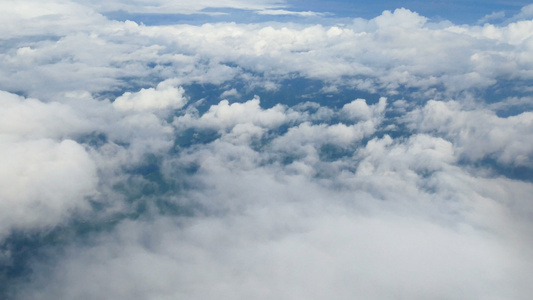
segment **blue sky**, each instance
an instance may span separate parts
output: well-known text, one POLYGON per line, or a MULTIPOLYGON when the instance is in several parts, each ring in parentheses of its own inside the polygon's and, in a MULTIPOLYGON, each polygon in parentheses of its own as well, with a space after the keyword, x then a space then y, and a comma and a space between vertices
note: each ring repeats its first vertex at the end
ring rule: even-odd
POLYGON ((259 16, 248 10, 225 8, 206 8, 203 12, 222 12, 226 15, 207 16, 200 14, 193 15, 159 12, 155 15, 150 13, 118 11, 110 12, 110 16, 121 19, 129 18, 149 24, 188 23, 198 23, 228 21, 245 22, 286 21, 301 22, 334 22, 333 19, 357 18, 370 19, 379 15, 386 10, 392 10, 403 7, 417 12, 435 22, 447 20, 460 24, 475 24, 488 16, 492 16, 489 21, 499 23, 519 13, 522 7, 531 4, 527 1, 463 1, 458 0, 450 1, 370 1, 322 1, 318 0, 306 1, 284 1, 276 5, 280 9, 296 12, 307 11, 325 13, 322 20, 316 17, 264 16, 259 16))
POLYGON ((369 1, 297 1, 288 1, 289 6, 297 10, 327 11, 341 17, 354 17, 371 18, 379 14, 385 10, 392 10, 403 7, 417 12, 422 15, 435 20, 444 19, 449 20, 455 23, 464 23, 471 24, 482 18, 495 12, 503 11, 508 17, 518 13, 522 7, 531 3, 527 1, 468 1, 460 0, 438 1, 389 1, 385 0, 369 1))
POLYGON ((349 1, 207 0, 186 1, 60 0, 0 0, 3 14, 0 23, 0 299, 16 300, 95 299, 202 299, 351 299, 505 299, 530 300, 532 293, 533 237, 533 4, 523 2, 411 1, 398 4, 387 1, 349 1))

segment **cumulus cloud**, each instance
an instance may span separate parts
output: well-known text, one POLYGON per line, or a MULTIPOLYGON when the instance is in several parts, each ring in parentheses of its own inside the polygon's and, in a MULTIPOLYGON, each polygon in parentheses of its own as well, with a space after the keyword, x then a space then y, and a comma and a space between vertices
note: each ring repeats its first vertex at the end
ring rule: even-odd
POLYGON ((4 238, 12 229, 31 229, 52 226, 64 221, 75 209, 88 209, 87 197, 96 195, 98 180, 94 163, 84 147, 68 137, 90 129, 92 125, 87 120, 81 119, 71 107, 58 103, 45 104, 36 99, 27 99, 1 90, 0 95, 0 111, 4 117, 0 123, 0 158, 2 166, 0 182, 1 187, 0 204, 3 213, 0 228, 0 238, 4 238))
POLYGON ((5 5, 10 14, 0 22, 0 115, 0 295, 16 299, 148 299, 323 298, 347 299, 436 298, 471 299, 527 299, 533 292, 529 283, 533 264, 531 220, 533 117, 529 97, 532 75, 532 21, 522 18, 498 25, 456 25, 446 22, 437 24, 409 9, 386 11, 371 20, 358 19, 333 26, 301 23, 231 23, 155 26, 110 20, 100 13, 107 11, 190 14, 218 8, 233 8, 261 14, 293 14, 282 1, 198 1, 192 4, 164 1, 105 2, 61 1, 45 5, 29 0, 5 5), (36 232, 35 248, 21 255, 11 251, 31 240, 36 232))
MULTIPOLYGON (((290 172, 289 168, 255 159, 263 154, 227 141, 217 141, 198 148, 176 161, 196 158, 201 170, 194 177, 201 182, 202 188, 188 192, 173 200, 182 202, 184 197, 204 207, 201 215, 186 219, 161 217, 154 221, 124 221, 112 232, 99 237, 90 248, 72 246, 53 271, 42 265, 37 274, 52 272, 53 283, 37 276, 33 281, 36 286, 21 292, 25 296, 45 299, 66 296, 89 298, 111 295, 118 298, 188 297, 194 299, 216 296, 225 299, 282 297, 288 295, 320 299, 333 294, 342 300, 357 297, 383 299, 402 293, 421 299, 437 295, 465 299, 482 296, 525 299, 529 291, 523 263, 530 264, 530 257, 514 246, 516 240, 524 237, 516 232, 518 224, 507 205, 509 200, 524 204, 523 197, 533 189, 529 183, 476 177, 455 165, 453 144, 443 139, 421 134, 404 141, 389 138, 374 139, 344 163, 355 163, 357 170, 344 169, 331 177, 319 179, 312 174, 290 172)), ((314 135, 316 143, 325 137, 314 135)))
POLYGON ((224 91, 220 96, 220 98, 235 97, 239 97, 241 96, 239 92, 234 88, 231 89, 226 91, 224 91))
MULTIPOLYGON (((276 105, 275 107, 265 110, 260 107, 260 100, 257 96, 253 99, 242 103, 237 103, 229 104, 229 100, 222 100, 219 104, 211 106, 208 111, 199 118, 196 122, 199 126, 209 126, 218 129, 230 129, 239 124, 252 124, 269 128, 278 126, 285 122, 287 118, 285 112, 286 108, 281 105, 276 105)), ((181 123, 181 120, 187 121, 190 115, 186 115, 176 120, 177 124, 181 123)))
MULTIPOLYGON (((124 88, 124 73, 129 77, 155 79, 142 87, 146 88, 158 84, 156 78, 179 78, 182 84, 194 82, 221 84, 229 80, 260 74, 267 77, 257 81, 274 84, 281 77, 296 73, 308 78, 324 80, 336 85, 353 86, 372 92, 382 90, 389 94, 397 94, 399 88, 420 88, 421 97, 436 97, 443 93, 453 96, 465 90, 479 90, 495 84, 497 79, 529 80, 531 60, 528 54, 530 49, 531 21, 523 21, 498 27, 488 24, 482 26, 429 26, 426 18, 406 9, 385 12, 376 18, 347 25, 327 27, 320 25, 307 26, 284 24, 265 26, 254 24, 205 24, 201 26, 180 25, 170 26, 145 26, 129 21, 123 23, 106 20, 100 15, 76 18, 91 25, 73 28, 75 34, 69 34, 68 27, 45 22, 33 35, 54 33, 55 38, 33 40, 9 46, 11 50, 2 54, 2 87, 6 90, 19 91, 24 90, 23 82, 29 82, 35 87, 31 96, 43 98, 53 86, 64 91, 85 89, 95 93, 124 88), (63 74, 69 74, 70 81, 61 80, 63 74)), ((72 17, 72 9, 62 12, 72 17)), ((34 17, 28 16, 28 22, 34 22, 34 17)), ((7 33, 19 32, 5 28, 7 33)))
MULTIPOLYGON (((0 206, 5 213, 0 229, 0 235, 3 239, 12 230, 37 230, 41 228, 53 227, 67 222, 72 214, 90 210, 89 199, 113 203, 100 189, 108 184, 102 181, 113 179, 100 177, 111 168, 133 164, 148 152, 157 152, 172 146, 167 140, 169 134, 173 132, 169 125, 165 126, 159 118, 149 112, 126 114, 116 111, 108 101, 98 101, 83 93, 71 93, 64 98, 62 103, 56 102, 46 102, 33 98, 26 98, 4 91, 0 91, 0 111, 4 117, 0 122, 1 153, 0 158, 3 166, 0 183, 2 187, 0 206), (116 143, 127 144, 120 148, 116 143), (115 144, 115 150, 111 150, 115 144)), ((168 100, 168 95, 163 92, 162 102, 168 100)))
POLYGON ((141 89, 140 91, 135 93, 127 92, 114 100, 113 106, 120 110, 126 111, 130 110, 139 111, 156 111, 168 109, 178 109, 184 106, 186 102, 186 100, 183 95, 184 91, 181 87, 177 88, 160 82, 156 88, 141 89))
POLYGON ((77 114, 79 113, 70 106, 56 102, 48 103, 44 103, 36 99, 31 98, 27 99, 4 91, 0 91, 0 108, 5 116, 0 121, 1 133, 7 135, 26 138, 61 138, 77 132, 81 132, 91 130, 92 124, 77 114))
POLYGON ((66 140, 59 142, 47 139, 21 141, 2 135, 0 161, 3 167, 0 176, 1 197, 0 206, 2 213, 0 229, 0 237, 4 238, 12 229, 33 229, 54 226, 66 220, 75 209, 88 209, 87 197, 96 194, 97 178, 95 164, 82 146, 71 140, 66 140))
POLYGON ((493 158, 505 165, 524 166, 532 167, 533 147, 531 140, 533 121, 533 113, 525 112, 518 115, 505 118, 500 118, 493 112, 486 110, 463 110, 458 102, 449 102, 429 101, 425 106, 410 113, 411 127, 426 132, 436 132, 453 141, 463 158, 476 161, 485 158, 493 158))
POLYGON ((351 118, 366 120, 370 119, 372 116, 381 114, 384 112, 386 104, 386 98, 381 97, 379 101, 379 104, 372 107, 368 106, 365 99, 357 99, 343 106, 342 111, 348 115, 351 118))
POLYGON ((427 18, 421 16, 417 13, 404 8, 400 8, 402 9, 397 9, 393 12, 389 11, 384 11, 381 16, 379 16, 371 20, 371 24, 375 24, 379 28, 385 28, 393 26, 407 29, 411 28, 412 29, 420 28, 427 22, 427 18))

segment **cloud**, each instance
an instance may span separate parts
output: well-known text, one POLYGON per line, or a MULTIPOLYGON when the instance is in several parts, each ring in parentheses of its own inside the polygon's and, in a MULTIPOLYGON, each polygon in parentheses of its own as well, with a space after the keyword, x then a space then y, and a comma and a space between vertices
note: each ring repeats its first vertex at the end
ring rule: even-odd
POLYGON ((319 13, 311 11, 291 11, 279 9, 274 9, 276 10, 263 10, 257 11, 257 14, 266 15, 291 15, 304 17, 308 17, 321 16, 325 14, 323 13, 319 13))
POLYGON ((531 292, 531 217, 532 123, 529 92, 532 75, 532 21, 523 20, 501 25, 459 26, 449 23, 432 24, 427 18, 407 9, 389 10, 370 20, 359 19, 334 25, 295 23, 231 23, 155 26, 109 20, 100 13, 119 9, 131 13, 197 13, 209 8, 234 8, 254 13, 293 14, 282 1, 167 2, 109 2, 59 1, 44 5, 30 0, 6 5, 10 15, 1 23, 0 88, 0 264, 0 295, 18 299, 149 299, 322 298, 349 299, 431 298, 476 299, 529 299, 531 292), (17 240, 16 231, 37 245, 26 256, 10 251, 27 240, 17 240), (514 109, 506 116, 499 114, 502 107, 514 109))
POLYGON ((105 21, 105 18, 94 11, 84 6, 71 1, 55 1, 44 3, 40 1, 30 0, 17 1, 16 3, 5 0, 1 0, 0 4, 3 8, 5 15, 0 22, 0 26, 1 30, 0 37, 4 39, 10 39, 25 36, 27 37, 43 35, 55 36, 74 32, 78 30, 96 29, 98 24, 105 21))
POLYGON ((354 296, 382 299, 400 293, 421 299, 437 295, 465 299, 485 295, 526 299, 529 291, 523 266, 531 263, 527 255, 514 248, 514 237, 507 235, 517 229, 508 212, 507 201, 521 201, 523 194, 514 194, 510 191, 531 192, 531 184, 475 177, 454 165, 452 144, 442 139, 419 134, 404 142, 390 138, 376 139, 359 152, 354 161, 362 160, 356 172, 345 170, 323 180, 315 180, 313 175, 287 172, 277 164, 243 163, 258 154, 251 150, 235 152, 243 145, 215 141, 188 154, 200 158, 200 172, 193 176, 202 182, 202 187, 175 198, 191 198, 192 202, 204 206, 203 213, 193 218, 160 217, 153 221, 132 220, 123 222, 112 232, 102 235, 89 247, 71 246, 52 271, 45 264, 36 274, 52 274, 53 282, 35 275, 33 285, 20 295, 46 299, 65 296, 92 298, 104 295, 120 298, 186 297, 194 299, 216 296, 224 299, 281 297, 289 294, 298 297, 320 298, 334 294, 338 299, 350 299, 354 296), (359 172, 368 163, 373 165, 373 171, 359 172), (507 276, 513 276, 513 281, 506 280, 507 276))
POLYGON ((66 140, 59 142, 48 139, 26 140, 20 140, 1 134, 0 161, 3 167, 0 176, 0 199, 1 216, 0 229, 0 239, 4 238, 13 230, 40 229, 55 226, 68 220, 69 216, 77 210, 85 211, 89 209, 87 197, 96 195, 98 178, 96 172, 96 167, 89 155, 81 145, 71 140, 66 140))
POLYGON ((499 12, 494 12, 490 14, 486 15, 477 22, 478 24, 482 24, 487 23, 494 20, 500 20, 504 18, 505 18, 505 11, 497 11, 499 12))
POLYGON ((231 89, 226 91, 224 91, 220 96, 220 98, 235 97, 239 97, 241 96, 238 91, 234 88, 231 89))
POLYGON ((36 99, 27 99, 4 91, 0 91, 1 102, 0 107, 5 117, 0 120, 0 133, 23 138, 60 138, 68 136, 74 133, 90 130, 93 125, 85 119, 78 115, 77 111, 67 105, 56 102, 48 103, 44 103, 36 99))
POLYGON ((176 119, 174 123, 177 127, 187 126, 210 127, 224 132, 231 131, 235 126, 248 124, 268 128, 274 128, 282 124, 288 120, 285 107, 281 105, 277 105, 272 108, 264 110, 260 106, 260 100, 257 96, 252 99, 243 103, 237 103, 229 104, 229 100, 222 100, 216 105, 212 105, 206 113, 199 118, 189 115, 185 115, 176 119))
MULTIPOLYGON (((300 298, 319 299, 333 295, 339 299, 350 299, 354 296, 382 299, 402 293, 418 299, 440 295, 463 299, 484 295, 498 297, 519 296, 507 285, 490 286, 490 282, 498 282, 506 266, 503 249, 489 241, 472 238, 417 220, 391 218, 383 220, 347 215, 340 217, 321 214, 303 229, 288 230, 276 224, 289 216, 277 215, 276 222, 270 221, 264 215, 254 214, 229 220, 209 219, 186 225, 183 230, 176 231, 176 225, 166 220, 151 224, 124 224, 117 233, 90 250, 83 249, 78 255, 73 248, 54 274, 57 281, 44 287, 39 294, 27 290, 24 295, 44 299, 69 296, 92 298, 107 295, 114 298, 144 299, 158 297, 187 297, 191 299, 201 299, 215 297, 222 299, 249 298, 263 299, 290 295, 300 298), (450 287, 461 288, 461 294, 455 293, 450 287), (144 245, 131 242, 145 239, 144 245), (396 250, 391 254, 389 245, 394 245, 396 250)), ((312 221, 306 218, 298 221, 312 221)))
MULTIPOLYGON (((10 50, 2 54, 2 89, 13 91, 23 91, 44 100, 58 97, 49 93, 87 90, 92 93, 102 93, 115 90, 130 92, 157 85, 160 81, 177 77, 182 85, 195 82, 219 84, 238 78, 265 77, 256 81, 275 88, 277 81, 288 74, 299 74, 307 78, 321 80, 337 86, 354 86, 370 92, 380 91, 394 96, 403 88, 417 88, 421 98, 455 96, 465 90, 475 91, 495 85, 497 79, 505 78, 512 82, 531 79, 529 52, 530 20, 497 27, 489 24, 482 26, 458 26, 430 27, 424 17, 405 9, 398 9, 393 12, 388 11, 371 20, 360 20, 352 25, 339 26, 274 24, 269 26, 258 24, 205 24, 201 26, 182 25, 168 26, 143 26, 130 21, 122 22, 111 21, 98 14, 76 17, 76 22, 67 18, 59 18, 63 25, 52 22, 45 22, 26 33, 6 28, 5 33, 47 37, 8 45, 10 50), (34 88, 27 90, 22 82, 30 83, 34 88), (62 80, 62 74, 68 74, 71 81, 62 80), (127 82, 125 78, 137 78, 127 82)), ((69 18, 83 8, 77 3, 74 8, 62 12, 69 18)), ((36 17, 29 15, 26 22, 33 24, 36 17)))
POLYGON ((132 13, 163 13, 186 14, 190 14, 197 13, 209 8, 227 8, 247 10, 259 10, 276 8, 280 8, 286 6, 285 1, 279 0, 255 0, 251 1, 233 0, 214 1, 212 0, 203 0, 189 3, 164 0, 151 1, 149 4, 144 1, 127 1, 115 0, 113 1, 91 1, 91 3, 87 3, 84 1, 79 1, 79 2, 94 8, 101 12, 123 10, 132 13))
MULTIPOLYGON (((72 215, 83 212, 90 212, 89 200, 113 205, 118 199, 108 198, 105 190, 118 174, 113 169, 135 164, 148 152, 164 151, 173 145, 167 138, 174 131, 149 111, 136 112, 132 114, 116 111, 111 103, 94 99, 85 93, 71 93, 63 98, 63 103, 55 102, 47 103, 34 98, 26 98, 0 90, 0 110, 5 117, 0 121, 0 130, 1 148, 0 159, 3 165, 0 182, 2 188, 0 204, 4 213, 0 227, 0 240, 4 239, 11 230, 38 230, 42 228, 52 228, 68 221, 72 215), (119 146, 115 143, 126 144, 126 146, 119 146)), ((167 90, 163 90, 162 95, 155 93, 163 101, 168 100, 167 90)))
POLYGON ((533 154, 531 150, 533 145, 530 144, 531 127, 533 123, 533 114, 525 112, 518 115, 505 118, 500 118, 490 111, 484 110, 464 110, 458 102, 447 102, 429 101, 424 107, 414 110, 410 115, 411 127, 426 132, 436 132, 453 141, 463 158, 476 161, 485 158, 493 158, 505 165, 523 166, 532 167, 532 160, 533 154))
POLYGON ((444 85, 448 92, 455 93, 466 88, 480 89, 494 84, 496 76, 519 76, 524 80, 529 78, 527 71, 520 68, 527 62, 527 55, 515 55, 503 49, 503 43, 525 54, 519 47, 527 40, 529 23, 497 28, 489 24, 485 28, 451 26, 443 28, 431 29, 425 26, 426 20, 417 14, 404 9, 400 9, 393 12, 388 12, 361 25, 327 28, 322 26, 294 27, 260 27, 256 25, 223 24, 215 27, 209 24, 200 27, 176 26, 169 28, 164 33, 150 28, 150 35, 163 36, 184 41, 198 53, 222 61, 230 61, 246 69, 272 77, 290 73, 298 73, 310 78, 346 84, 351 81, 340 79, 361 76, 366 78, 365 84, 358 85, 369 90, 382 89, 394 94, 402 86, 434 90, 444 85), (498 58, 486 61, 488 69, 479 69, 472 60, 483 56, 498 58), (405 24, 391 27, 386 24, 405 24))
POLYGON ((69 106, 58 103, 43 103, 36 99, 27 99, 1 90, 0 95, 1 100, 0 109, 4 117, 0 123, 0 160, 3 167, 0 175, 2 220, 0 226, 0 240, 6 237, 12 229, 36 229, 49 226, 54 226, 66 220, 71 213, 78 209, 84 210, 88 209, 87 197, 96 195, 98 179, 94 162, 83 146, 68 137, 90 130, 92 124, 82 118, 69 106))
POLYGON ((514 22, 524 20, 530 20, 533 16, 533 5, 531 4, 530 4, 521 8, 521 12, 513 16, 510 20, 512 22, 514 22))
POLYGON ((365 99, 357 99, 351 102, 344 105, 342 111, 348 115, 350 119, 351 118, 366 120, 371 118, 376 115, 382 114, 384 112, 386 104, 386 98, 381 97, 379 101, 379 104, 372 107, 368 106, 365 99))
POLYGON ((184 92, 183 88, 178 88, 160 82, 156 88, 142 89, 136 93, 127 92, 114 100, 113 106, 120 110, 126 111, 130 110, 139 111, 156 111, 168 109, 178 109, 184 106, 186 102, 183 94, 184 92))
POLYGON ((393 26, 407 29, 412 28, 419 28, 423 26, 427 22, 427 18, 421 16, 417 13, 404 8, 400 8, 402 9, 397 9, 393 12, 385 10, 381 15, 371 20, 371 25, 375 24, 379 28, 385 28, 393 26))

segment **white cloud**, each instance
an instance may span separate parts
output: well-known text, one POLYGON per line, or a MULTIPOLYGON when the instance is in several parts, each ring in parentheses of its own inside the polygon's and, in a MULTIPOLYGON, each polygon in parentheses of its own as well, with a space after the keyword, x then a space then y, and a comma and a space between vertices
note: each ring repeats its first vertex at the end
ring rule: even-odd
POLYGON ((254 0, 250 1, 238 0, 224 0, 220 1, 208 0, 202 0, 191 2, 160 0, 151 1, 148 3, 145 1, 124 1, 120 0, 104 1, 92 1, 88 4, 87 1, 79 0, 78 2, 92 7, 102 12, 123 10, 132 13, 162 13, 185 14, 201 13, 204 10, 210 8, 227 8, 249 10, 259 10, 284 7, 286 2, 282 0, 254 0))
POLYGON ((180 87, 177 88, 162 82, 155 88, 142 89, 138 92, 135 93, 127 92, 114 100, 113 106, 120 110, 126 111, 130 110, 137 111, 159 111, 169 109, 178 109, 182 107, 186 104, 186 100, 183 94, 184 93, 184 89, 180 87))
POLYGON ((386 104, 386 98, 381 97, 379 101, 378 105, 368 106, 365 99, 357 99, 343 106, 342 111, 346 114, 351 118, 354 118, 364 120, 368 120, 373 117, 378 116, 384 112, 386 104))
POLYGON ((381 16, 372 19, 371 24, 376 26, 381 29, 389 27, 397 27, 407 29, 413 29, 420 28, 427 22, 427 18, 421 16, 417 13, 404 8, 400 8, 402 9, 397 9, 393 12, 389 11, 384 11, 381 16))
POLYGON ((27 99, 4 91, 0 91, 0 110, 4 116, 0 121, 0 134, 29 138, 60 138, 85 131, 92 130, 92 124, 83 118, 71 107, 67 105, 55 102, 49 103, 44 103, 36 99, 27 99))
POLYGON ((86 197, 96 195, 98 181, 95 164, 82 146, 71 140, 57 142, 49 139, 21 140, 1 134, 0 139, 0 163, 2 167, 0 173, 0 239, 4 238, 14 229, 34 229, 52 227, 67 220, 71 214, 77 210, 89 209, 86 197))
POLYGON ((505 165, 524 166, 532 167, 533 151, 532 137, 533 129, 533 113, 525 112, 518 115, 505 118, 500 118, 493 112, 486 110, 464 110, 458 102, 447 102, 429 101, 423 108, 417 109, 410 113, 411 127, 426 132, 436 132, 453 141, 460 156, 470 160, 479 160, 485 158, 493 158, 505 165))
POLYGON ((224 91, 219 97, 224 99, 230 97, 240 97, 240 93, 234 88, 231 89, 226 91, 224 91))
POLYGON ((115 298, 142 299, 184 297, 191 299, 217 298, 222 299, 248 298, 263 299, 286 297, 321 299, 332 296, 338 299, 352 299, 356 297, 371 299, 384 299, 402 293, 416 299, 438 296, 451 297, 455 299, 469 299, 481 296, 526 299, 507 284, 498 284, 507 270, 506 251, 492 241, 469 236, 469 234, 445 229, 418 219, 392 218, 381 220, 348 214, 341 217, 326 214, 305 216, 275 214, 275 219, 267 219, 268 215, 255 214, 228 219, 208 219, 185 225, 185 229, 176 231, 176 225, 164 220, 154 224, 124 224, 118 232, 93 249, 72 249, 68 258, 62 261, 54 273, 55 282, 44 287, 38 295, 25 290, 27 296, 40 298, 64 297, 95 298, 104 295, 115 298), (308 222, 304 228, 285 228, 276 222, 293 222, 290 217, 297 217, 299 221, 308 222), (146 245, 138 244, 143 239, 146 245))
MULTIPOLYGON (((437 295, 458 299, 489 297, 527 299, 530 289, 526 270, 531 263, 531 257, 515 248, 515 238, 523 237, 507 206, 508 201, 527 202, 521 197, 532 190, 532 184, 473 177, 454 165, 452 144, 439 138, 419 134, 405 142, 384 139, 381 146, 370 143, 359 155, 374 166, 374 172, 362 174, 345 171, 323 181, 313 179, 313 175, 283 173, 283 169, 274 164, 261 166, 259 161, 243 164, 255 155, 253 151, 234 152, 242 146, 227 149, 228 143, 214 143, 204 147, 213 149, 209 155, 196 150, 189 155, 201 157, 201 173, 194 176, 203 183, 202 188, 182 195, 203 206, 207 215, 184 219, 159 218, 155 221, 124 221, 111 233, 103 236, 90 248, 72 247, 50 274, 54 281, 44 280, 38 292, 43 299, 66 296, 92 298, 104 296, 135 299, 181 297, 200 299, 216 295, 219 299, 285 297, 289 295, 299 298, 320 299, 333 296, 339 299, 351 299, 355 296, 373 299, 384 299, 401 293, 415 299, 423 299, 437 295)), ((22 295, 36 297, 36 290, 29 288, 22 295)))
MULTIPOLYGON (((45 21, 33 31, 17 35, 55 34, 60 40, 46 39, 7 46, 10 50, 2 54, 0 78, 4 90, 25 91, 31 96, 43 99, 54 98, 53 91, 88 90, 93 93, 123 88, 125 74, 131 78, 179 78, 181 85, 193 82, 220 84, 237 77, 244 78, 243 70, 267 76, 255 81, 275 88, 277 79, 293 72, 314 79, 326 80, 334 85, 353 86, 372 92, 382 89, 393 96, 402 86, 422 89, 425 97, 440 97, 437 87, 444 87, 446 95, 455 95, 465 89, 481 89, 494 84, 496 79, 529 80, 533 75, 531 71, 531 20, 502 25, 430 27, 424 17, 405 9, 399 9, 392 12, 386 12, 371 20, 362 20, 360 24, 335 26, 282 24, 268 26, 257 24, 207 24, 200 26, 181 25, 171 26, 142 26, 130 21, 120 22, 106 20, 101 16, 77 16, 76 22, 85 24, 79 26, 68 19, 62 19, 63 25, 45 21), (73 80, 60 80, 65 73, 73 80)), ((64 14, 71 17, 84 7, 76 4, 74 9, 65 9, 64 14)), ((6 27, 4 32, 11 34, 17 32, 6 27)), ((34 23, 33 15, 29 15, 27 22, 34 23)))
POLYGON ((216 26, 209 24, 200 27, 182 26, 167 27, 165 32, 159 32, 155 29, 150 29, 150 35, 163 36, 170 38, 180 38, 197 51, 209 57, 216 57, 216 61, 233 61, 244 68, 271 75, 275 75, 298 72, 312 78, 324 79, 336 82, 343 76, 366 76, 371 79, 366 89, 381 87, 393 92, 401 85, 405 85, 425 89, 445 84, 454 94, 461 88, 454 88, 459 81, 463 87, 483 88, 492 84, 499 75, 508 76, 512 74, 529 78, 528 72, 520 71, 528 57, 518 45, 526 45, 529 34, 528 23, 510 25, 506 27, 496 27, 488 25, 493 34, 487 35, 478 35, 479 27, 448 27, 433 29, 425 27, 426 19, 403 8, 394 12, 387 12, 373 20, 365 21, 364 26, 351 28, 347 27, 299 26, 261 27, 253 25, 220 24, 216 26), (471 61, 471 56, 499 56, 498 60, 489 63, 496 66, 489 69, 479 70, 471 61), (502 42, 511 44, 511 48, 497 52, 502 42), (399 27, 386 24, 404 24, 399 27), (517 54, 509 54, 517 50, 517 54))
POLYGON ((304 17, 309 17, 325 15, 323 13, 319 13, 311 11, 291 11, 280 9, 276 9, 274 10, 270 9, 268 10, 261 10, 256 12, 257 14, 266 15, 292 15, 304 17))
POLYGON ((85 30, 91 28, 97 28, 99 24, 105 20, 105 18, 83 5, 77 4, 71 1, 51 1, 45 2, 33 0, 23 0, 14 2, 6 0, 0 1, 4 15, 0 21, 0 37, 6 39, 24 36, 49 35, 58 35, 75 32, 77 30, 85 30))
MULTIPOLYGON (((324 123, 315 125, 307 121, 307 117, 302 117, 303 123, 297 126, 291 127, 286 134, 280 136, 273 140, 273 146, 275 150, 299 153, 303 148, 308 155, 314 156, 321 145, 328 144, 332 144, 343 147, 347 147, 351 144, 371 135, 377 130, 381 123, 386 104, 386 98, 381 98, 379 103, 369 106, 364 99, 357 99, 346 105, 342 108, 342 112, 347 114, 350 119, 355 119, 355 124, 346 124, 342 123, 332 124, 328 124, 324 123), (308 149, 307 145, 314 145, 308 149)), ((316 112, 320 115, 320 109, 316 112)), ((311 121, 314 118, 308 117, 311 121)))
POLYGON ((476 23, 480 24, 484 24, 494 20, 500 20, 504 18, 505 18, 505 11, 499 11, 497 12, 492 12, 491 14, 487 14, 476 23))
POLYGON ((521 9, 520 13, 517 14, 511 18, 511 21, 524 20, 532 19, 533 17, 533 4, 529 4, 521 8, 521 9))
POLYGON ((0 240, 4 239, 11 230, 32 229, 56 225, 67 220, 76 210, 84 210, 88 208, 87 196, 96 196, 98 179, 95 164, 84 147, 69 138, 84 132, 94 130, 93 124, 81 116, 70 106, 56 102, 44 103, 36 99, 28 99, 0 90, 0 112, 4 116, 0 122, 0 163, 2 167, 0 173, 0 208, 1 212, 0 231, 0 240))
MULTIPOLYGON (((32 275, 10 280, 7 285, 20 279, 15 299, 149 299, 322 298, 349 299, 431 298, 476 299, 530 299, 532 206, 528 200, 533 192, 531 180, 507 174, 497 168, 532 170, 533 117, 530 111, 521 111, 510 117, 500 117, 487 108, 527 107, 533 66, 532 21, 524 20, 503 25, 457 26, 448 23, 430 24, 426 18, 404 8, 386 12, 371 20, 359 19, 348 25, 264 24, 222 23, 218 24, 158 26, 108 20, 97 12, 123 10, 134 13, 197 13, 206 8, 237 8, 259 13, 292 14, 281 1, 208 1, 186 2, 58 1, 44 4, 31 1, 4 4, 9 15, 1 21, 0 88, 26 96, 0 91, 0 242, 14 230, 46 231, 61 226, 74 216, 84 216, 97 229, 101 219, 111 219, 105 226, 63 244, 46 244, 46 261, 34 256, 25 261, 32 275), (294 85, 297 95, 285 95, 285 78, 319 81, 315 90, 335 94, 325 98, 294 85), (290 105, 261 106, 261 93, 281 99, 314 101, 290 105), (359 97, 347 104, 348 95, 363 91, 384 95, 376 104, 359 97), (500 102, 486 104, 479 94, 503 95, 500 102), (88 198, 102 203, 103 211, 90 209, 88 198), (258 93, 253 99, 241 99, 240 95, 258 93), (195 88, 206 92, 196 100, 195 88)), ((0 248, 0 264, 10 261, 9 251, 0 248)))
POLYGON ((149 112, 118 113, 108 101, 97 101, 85 92, 72 92, 65 96, 62 103, 56 102, 47 103, 33 98, 26 98, 0 90, 0 111, 4 117, 0 121, 0 162, 3 166, 0 176, 0 206, 3 213, 0 225, 0 241, 12 230, 35 230, 48 226, 52 228, 67 221, 76 213, 90 211, 89 198, 112 206, 117 200, 109 197, 105 190, 116 180, 115 176, 123 176, 115 169, 138 163, 145 154, 168 150, 173 145, 168 136, 173 133, 173 128, 149 112), (85 138, 99 133, 104 136, 102 148, 96 148, 85 138), (114 143, 127 144, 121 147, 114 143))
POLYGON ((277 105, 269 109, 262 109, 260 106, 260 100, 257 96, 252 99, 243 103, 235 103, 229 104, 229 100, 222 100, 216 105, 212 105, 206 113, 196 120, 191 120, 191 116, 187 115, 177 118, 174 123, 177 127, 187 126, 210 127, 224 131, 230 130, 240 124, 251 124, 262 127, 269 128, 274 128, 289 120, 285 110, 287 109, 282 105, 277 105))

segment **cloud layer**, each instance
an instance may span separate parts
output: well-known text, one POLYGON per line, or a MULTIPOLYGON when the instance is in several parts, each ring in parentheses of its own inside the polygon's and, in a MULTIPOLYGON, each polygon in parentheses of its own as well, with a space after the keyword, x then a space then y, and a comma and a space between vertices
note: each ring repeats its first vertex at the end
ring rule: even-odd
MULTIPOLYGON (((100 12, 112 10, 137 11, 146 8, 144 3, 61 1, 42 7, 32 0, 6 5, 11 13, 0 24, 0 188, 0 281, 0 295, 8 299, 275 299, 392 299, 527 299, 531 295, 533 187, 533 120, 530 83, 533 78, 533 22, 528 17, 528 6, 503 25, 460 26, 447 22, 434 23, 409 9, 386 11, 372 20, 358 19, 334 26, 297 23, 218 24, 153 26, 107 19, 100 12)), ((192 13, 212 6, 254 10, 268 14, 289 13, 279 1, 179 4, 161 1, 151 4, 153 11, 192 13)))

